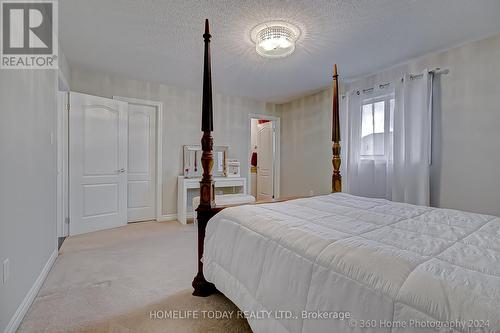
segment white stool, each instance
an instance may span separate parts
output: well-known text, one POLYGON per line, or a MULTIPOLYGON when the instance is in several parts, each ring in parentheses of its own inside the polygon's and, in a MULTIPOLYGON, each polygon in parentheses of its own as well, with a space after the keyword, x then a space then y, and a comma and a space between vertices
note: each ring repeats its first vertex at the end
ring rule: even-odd
MULTIPOLYGON (((253 203, 256 201, 254 196, 247 194, 226 194, 224 195, 215 195, 215 201, 216 205, 220 206, 229 205, 236 205, 253 203)), ((194 211, 193 216, 195 224, 197 220, 197 214, 196 209, 199 205, 200 201, 200 196, 194 197, 192 202, 194 211)))

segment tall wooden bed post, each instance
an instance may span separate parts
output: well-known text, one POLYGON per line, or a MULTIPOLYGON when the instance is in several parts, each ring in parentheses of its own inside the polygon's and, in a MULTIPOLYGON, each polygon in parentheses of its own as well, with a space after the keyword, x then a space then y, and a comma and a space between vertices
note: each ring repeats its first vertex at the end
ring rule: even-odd
MULTIPOLYGON (((205 297, 217 292, 215 285, 205 280, 203 272, 203 264, 202 260, 204 248, 205 232, 208 221, 216 214, 225 208, 215 206, 215 193, 214 184, 212 176, 212 168, 214 163, 213 154, 213 139, 212 135, 213 127, 213 114, 210 49, 210 41, 209 20, 205 20, 204 47, 203 97, 202 102, 202 125, 201 129, 203 133, 201 141, 202 147, 202 153, 201 162, 203 170, 202 180, 200 182, 200 203, 197 209, 198 237, 198 272, 192 283, 194 290, 192 295, 205 297)), ((335 64, 333 76, 333 120, 332 124, 333 160, 332 192, 341 192, 340 157, 340 131, 337 68, 335 64)))
POLYGON ((332 162, 333 166, 332 185, 332 192, 341 192, 342 190, 341 174, 340 172, 341 160, 340 153, 341 155, 340 137, 340 124, 339 109, 338 86, 338 81, 337 66, 335 63, 333 70, 333 92, 332 125, 332 138, 333 144, 332 149, 333 155, 332 162))
POLYGON ((202 149, 202 153, 201 162, 203 170, 202 180, 200 182, 200 203, 197 209, 198 237, 198 272, 192 283, 194 290, 193 295, 205 297, 217 291, 213 283, 207 282, 203 274, 203 266, 202 259, 204 247, 205 231, 208 222, 220 209, 215 208, 215 196, 214 183, 212 177, 212 168, 214 163, 213 154, 213 139, 212 135, 213 127, 213 117, 211 73, 210 44, 209 20, 205 19, 204 48, 204 61, 203 84, 202 115, 202 125, 201 129, 203 133, 201 141, 202 149))

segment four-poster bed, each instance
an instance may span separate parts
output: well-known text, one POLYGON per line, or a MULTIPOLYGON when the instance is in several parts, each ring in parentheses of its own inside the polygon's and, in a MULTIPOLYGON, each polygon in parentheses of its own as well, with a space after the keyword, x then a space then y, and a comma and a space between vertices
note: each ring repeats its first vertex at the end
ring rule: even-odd
MULTIPOLYGON (((203 170, 202 179, 200 182, 200 203, 197 209, 198 237, 198 272, 192 283, 194 290, 193 295, 198 296, 208 296, 217 290, 214 285, 206 281, 203 272, 203 264, 202 260, 206 227, 209 220, 216 214, 223 210, 224 206, 215 207, 215 188, 212 175, 212 168, 214 163, 213 148, 213 109, 211 76, 210 31, 208 18, 205 21, 205 31, 203 35, 204 41, 204 62, 203 79, 202 102, 202 124, 201 128, 203 133, 201 141, 202 147, 202 166, 203 170)), ((332 139, 333 144, 332 149, 332 162, 333 166, 332 183, 332 193, 341 192, 342 189, 340 167, 341 161, 339 101, 338 96, 338 80, 337 65, 335 64, 333 68, 332 139)), ((288 199, 279 199, 276 201, 284 201, 288 199)))
POLYGON ((340 156, 340 139, 337 70, 335 65, 333 79, 333 160, 332 194, 279 202, 223 208, 215 206, 212 174, 213 125, 209 34, 208 19, 205 23, 205 46, 202 119, 203 177, 200 183, 200 204, 198 208, 198 273, 193 281, 194 296, 207 296, 219 290, 246 313, 250 325, 255 332, 413 332, 417 326, 432 327, 460 322, 462 326, 454 326, 454 332, 465 332, 471 327, 479 331, 500 331, 500 218, 452 210, 418 206, 379 199, 363 198, 341 193, 340 156))

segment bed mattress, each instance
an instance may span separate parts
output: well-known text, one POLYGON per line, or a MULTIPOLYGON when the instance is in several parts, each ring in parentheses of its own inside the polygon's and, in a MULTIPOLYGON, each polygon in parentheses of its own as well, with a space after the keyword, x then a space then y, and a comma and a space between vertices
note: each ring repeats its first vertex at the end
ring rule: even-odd
POLYGON ((500 332, 500 218, 452 210, 423 207, 377 199, 370 199, 340 193, 277 203, 234 207, 223 210, 208 222, 203 260, 205 277, 240 308, 254 332, 500 332))

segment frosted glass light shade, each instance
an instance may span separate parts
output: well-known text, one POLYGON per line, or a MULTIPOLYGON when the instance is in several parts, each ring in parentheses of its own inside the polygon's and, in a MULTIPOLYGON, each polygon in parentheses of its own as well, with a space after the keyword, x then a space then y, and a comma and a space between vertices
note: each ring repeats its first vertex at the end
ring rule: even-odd
POLYGON ((300 30, 295 26, 287 22, 277 21, 273 21, 261 24, 260 24, 252 29, 251 34, 251 39, 256 45, 256 52, 263 57, 272 58, 280 58, 288 56, 294 52, 295 48, 295 44, 300 34, 300 30))

